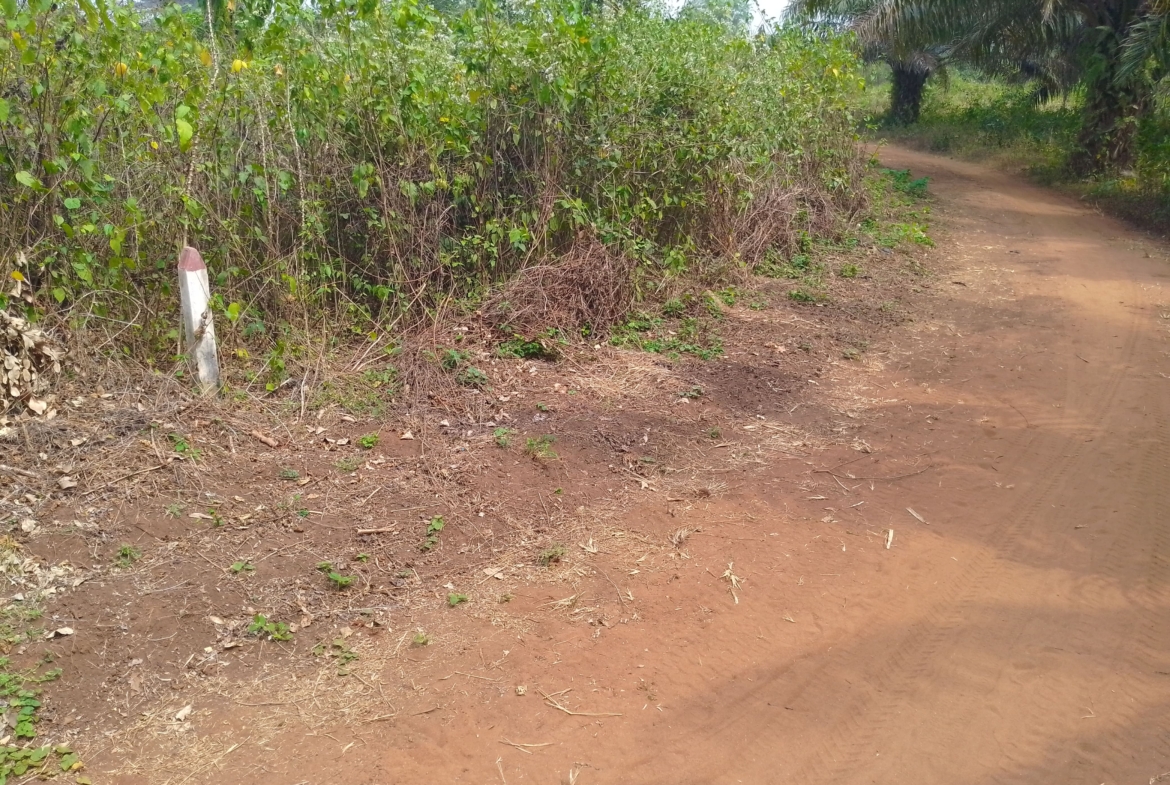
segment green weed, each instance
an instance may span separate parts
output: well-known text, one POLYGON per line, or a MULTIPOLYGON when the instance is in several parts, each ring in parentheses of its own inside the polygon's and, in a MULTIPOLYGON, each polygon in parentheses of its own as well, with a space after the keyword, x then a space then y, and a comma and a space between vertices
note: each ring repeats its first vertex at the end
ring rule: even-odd
POLYGON ((49 779, 61 773, 82 769, 79 757, 67 744, 33 747, 20 744, 37 737, 42 703, 39 685, 56 680, 63 672, 58 668, 38 674, 34 669, 16 672, 12 671, 8 658, 0 656, 0 704, 5 706, 12 739, 16 742, 0 746, 0 784, 15 776, 30 779, 49 779))
POLYGON ((561 545, 555 545, 543 551, 542 551, 537 560, 541 566, 547 567, 555 563, 559 563, 567 554, 566 548, 561 545))
POLYGON ((319 562, 316 569, 324 574, 328 581, 335 589, 340 590, 347 588, 354 582, 354 577, 344 575, 337 571, 330 562, 319 562))
POLYGON ((466 594, 456 593, 449 593, 447 596, 447 600, 450 607, 454 607, 458 605, 469 601, 470 597, 466 594))
POLYGON ((117 551, 115 557, 115 565, 120 568, 126 569, 142 558, 142 552, 134 546, 127 544, 123 544, 117 551))
POLYGON ((426 529, 426 538, 420 546, 420 550, 424 552, 428 552, 438 545, 440 541, 439 536, 445 525, 445 521, 443 516, 433 516, 428 523, 426 529))
POLYGON ((558 457, 556 452, 552 449, 552 445, 556 441, 554 436, 550 435, 541 435, 541 436, 527 438, 525 442, 524 453, 530 457, 536 459, 555 459, 558 457))
POLYGON ((288 624, 274 621, 261 614, 256 614, 252 622, 247 629, 248 634, 260 637, 267 636, 269 640, 278 641, 287 641, 292 639, 293 634, 288 624))
POLYGON ((357 455, 344 457, 338 460, 334 465, 338 470, 344 473, 351 473, 361 466, 363 460, 357 455))
POLYGON ((549 342, 542 340, 527 340, 520 337, 516 337, 500 344, 496 351, 497 356, 503 358, 536 359, 551 361, 559 359, 559 353, 549 342))
POLYGON ((496 445, 502 449, 509 448, 511 436, 515 434, 515 430, 504 427, 498 427, 493 432, 493 438, 496 445))
POLYGON ((168 435, 172 445, 173 451, 177 454, 193 461, 198 461, 202 455, 202 451, 194 447, 186 437, 178 433, 174 432, 168 435))
POLYGON ((882 169, 882 173, 891 179, 894 190, 908 195, 915 198, 925 198, 929 181, 927 177, 913 179, 909 170, 882 169))
POLYGON ((378 434, 374 433, 364 435, 357 440, 358 445, 363 449, 370 450, 374 448, 378 444, 379 438, 378 434))

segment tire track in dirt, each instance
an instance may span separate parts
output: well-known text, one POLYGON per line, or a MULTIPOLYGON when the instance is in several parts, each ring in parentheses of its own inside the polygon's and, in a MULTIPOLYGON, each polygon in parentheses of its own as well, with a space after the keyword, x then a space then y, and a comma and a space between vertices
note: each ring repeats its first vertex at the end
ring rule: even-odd
MULTIPOLYGON (((1037 435, 1018 452, 1017 463, 1039 454, 1045 456, 1039 475, 1045 479, 1022 508, 999 519, 1003 522, 988 529, 984 536, 995 541, 995 552, 986 550, 934 595, 931 607, 900 639, 890 654, 856 668, 866 675, 867 688, 836 713, 839 718, 818 734, 820 740, 802 766, 788 776, 792 782, 848 782, 876 756, 874 751, 918 694, 917 683, 930 677, 943 654, 957 646, 955 635, 1008 577, 1014 563, 1033 558, 1033 547, 1023 537, 1052 526, 1041 513, 1100 470, 1096 450, 1086 449, 1088 435, 1108 433, 1118 394, 1129 379, 1135 358, 1150 359, 1142 346, 1143 325, 1131 310, 1125 313, 1125 338, 1106 379, 1093 378, 1091 400, 1068 434, 1037 435)), ((1004 747, 1005 758, 1023 762, 1046 742, 1042 706, 1057 703, 1059 684, 1050 681, 1041 686, 1035 706, 1039 713, 1029 717, 1017 710, 1015 720, 1028 731, 1004 747)), ((1132 569, 1133 526, 1121 526, 1121 537, 1113 539, 1099 573, 1112 582, 1132 569)), ((997 638, 1019 641, 1033 623, 1032 613, 1016 612, 998 627, 997 638)), ((1093 619, 1106 606, 1089 601, 1078 616, 1076 638, 1087 640, 1094 636, 1093 619)), ((1127 706, 1122 723, 1131 727, 1140 720, 1133 683, 1123 682, 1127 706)), ((901 609, 879 605, 872 617, 873 627, 895 626, 901 609)), ((1066 383, 1065 402, 1082 388, 1090 375, 1083 372, 1066 383)), ((732 721, 714 730, 721 735, 740 735, 748 721, 732 721)), ((1146 474, 1164 470, 1165 462, 1152 453, 1142 462, 1146 474)), ((1152 452, 1160 454, 1165 448, 1161 427, 1154 434, 1152 452)), ((1131 655, 1117 661, 1133 670, 1149 666, 1138 663, 1131 655)), ((1156 476, 1130 485, 1157 488, 1156 476)), ((1163 541, 1166 533, 1155 525, 1146 527, 1163 541)), ((1156 515, 1139 516, 1151 521, 1167 520, 1156 515)), ((790 695, 795 698, 806 690, 803 686, 790 695)), ((1156 602, 1142 605, 1158 612, 1156 602)), ((1165 505, 1160 493, 1152 497, 1165 505)), ((828 665, 818 675, 827 676, 828 665)))

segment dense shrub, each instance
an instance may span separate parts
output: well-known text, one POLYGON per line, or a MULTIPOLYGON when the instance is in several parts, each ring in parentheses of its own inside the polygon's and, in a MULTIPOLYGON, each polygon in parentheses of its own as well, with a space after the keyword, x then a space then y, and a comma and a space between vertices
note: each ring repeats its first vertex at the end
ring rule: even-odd
POLYGON ((158 354, 174 347, 173 262, 182 243, 198 246, 209 264, 227 334, 258 336, 299 306, 344 313, 351 325, 417 317, 450 298, 478 300, 522 269, 601 245, 628 266, 633 297, 641 277, 674 274, 717 258, 752 263, 766 251, 859 206, 859 158, 846 105, 859 84, 847 43, 780 31, 749 38, 711 19, 641 10, 591 16, 567 0, 537 0, 506 12, 488 0, 456 19, 410 0, 277 0, 266 15, 250 14, 244 2, 218 20, 173 4, 147 15, 123 3, 8 0, 0 54, 0 274, 21 276, 36 294, 35 308, 63 314, 77 327, 99 317, 131 321, 136 337, 122 342, 158 354))

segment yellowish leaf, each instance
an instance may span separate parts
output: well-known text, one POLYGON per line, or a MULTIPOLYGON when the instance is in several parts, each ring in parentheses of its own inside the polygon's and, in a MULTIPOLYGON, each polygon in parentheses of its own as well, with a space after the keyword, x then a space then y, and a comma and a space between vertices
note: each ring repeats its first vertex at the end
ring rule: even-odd
POLYGON ((25 277, 23 275, 20 271, 13 271, 10 273, 10 277, 15 280, 21 282, 25 281, 25 277))
POLYGON ((248 67, 248 63, 240 59, 234 59, 231 66, 232 73, 239 73, 248 67))
POLYGON ((199 54, 200 61, 204 67, 210 67, 212 63, 212 58, 210 52, 206 49, 202 49, 199 54))

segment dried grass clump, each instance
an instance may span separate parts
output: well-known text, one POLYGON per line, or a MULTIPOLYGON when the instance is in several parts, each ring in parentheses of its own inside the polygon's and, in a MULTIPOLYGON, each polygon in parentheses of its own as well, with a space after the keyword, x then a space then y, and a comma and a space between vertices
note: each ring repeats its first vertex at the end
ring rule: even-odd
POLYGON ((0 412, 6 412, 22 403, 32 414, 43 415, 49 410, 50 400, 46 397, 51 385, 50 376, 61 371, 60 361, 65 355, 64 349, 57 345, 47 334, 24 319, 0 310, 0 361, 3 373, 0 386, 0 412))
POLYGON ((751 269, 763 261, 766 253, 774 248, 789 256, 799 250, 802 238, 832 236, 868 207, 868 190, 864 187, 865 165, 861 156, 844 157, 835 173, 843 185, 832 190, 825 186, 825 169, 833 164, 809 156, 797 177, 777 172, 735 192, 722 189, 709 197, 710 208, 706 230, 706 244, 717 257, 737 260, 751 269))
POLYGON ((485 304, 485 315, 499 323, 505 323, 514 328, 533 330, 551 327, 571 330, 586 325, 597 327, 618 323, 629 310, 634 300, 634 265, 629 259, 608 248, 594 237, 576 243, 568 253, 547 264, 538 264, 522 270, 485 304))

